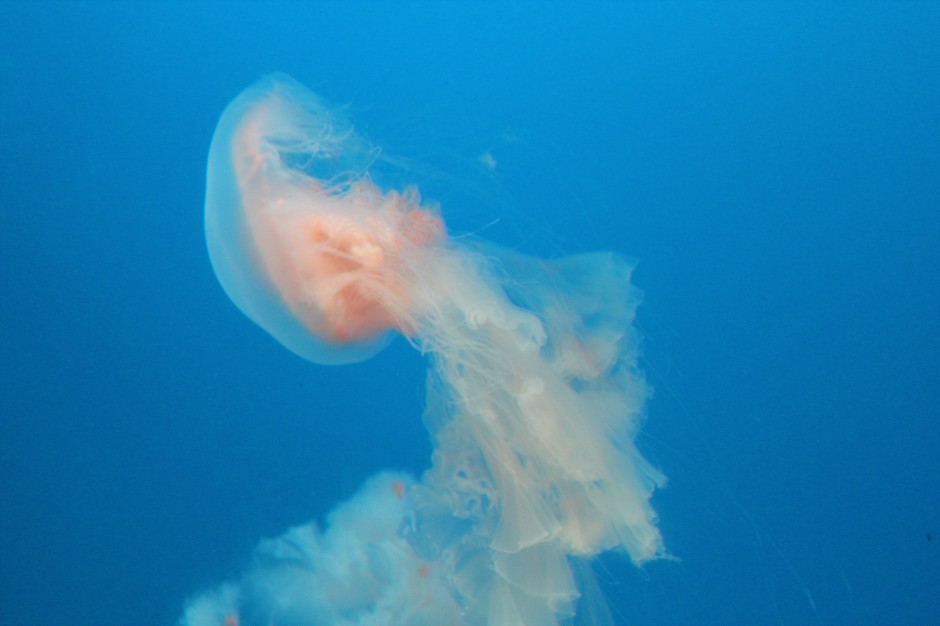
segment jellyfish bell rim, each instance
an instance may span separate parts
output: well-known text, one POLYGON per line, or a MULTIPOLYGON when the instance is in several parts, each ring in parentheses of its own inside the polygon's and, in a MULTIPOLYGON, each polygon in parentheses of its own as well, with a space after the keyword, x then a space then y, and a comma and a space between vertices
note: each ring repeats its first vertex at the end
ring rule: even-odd
POLYGON ((307 89, 285 74, 272 74, 263 78, 243 92, 226 107, 214 131, 209 151, 204 219, 205 238, 211 265, 218 281, 229 298, 240 311, 290 351, 306 360, 323 365, 339 365, 355 363, 369 359, 390 343, 396 333, 392 329, 364 339, 340 343, 317 337, 289 308, 266 273, 251 235, 234 163, 233 146, 237 132, 246 115, 278 89, 287 90, 307 89))

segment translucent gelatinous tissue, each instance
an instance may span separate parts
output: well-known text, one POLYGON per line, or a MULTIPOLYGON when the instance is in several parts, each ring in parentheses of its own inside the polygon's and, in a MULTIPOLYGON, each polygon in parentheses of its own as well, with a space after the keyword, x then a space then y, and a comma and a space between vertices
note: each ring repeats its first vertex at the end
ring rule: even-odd
POLYGON ((637 340, 631 324, 641 295, 630 283, 631 266, 612 253, 585 254, 552 261, 531 258, 482 242, 450 239, 438 208, 422 202, 417 189, 386 190, 373 183, 368 170, 375 152, 343 117, 290 77, 282 74, 266 77, 231 103, 220 120, 210 150, 205 234, 217 278, 237 307, 290 350, 317 363, 345 363, 369 358, 383 347, 392 332, 403 334, 430 359, 425 420, 434 448, 430 468, 418 479, 392 472, 376 476, 330 514, 322 528, 313 522, 261 543, 253 564, 238 578, 190 600, 180 623, 190 625, 477 625, 502 626, 606 623, 610 617, 590 575, 589 558, 608 550, 622 550, 638 564, 665 552, 648 499, 665 478, 639 454, 633 442, 642 417, 648 388, 637 366, 637 340))

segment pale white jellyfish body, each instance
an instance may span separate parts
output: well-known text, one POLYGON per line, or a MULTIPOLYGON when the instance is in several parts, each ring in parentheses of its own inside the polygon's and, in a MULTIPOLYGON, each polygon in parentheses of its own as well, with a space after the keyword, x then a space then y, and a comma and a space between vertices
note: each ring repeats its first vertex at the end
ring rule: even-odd
POLYGON ((206 215, 207 242, 215 271, 229 296, 245 313, 295 353, 317 362, 336 363, 364 359, 380 349, 391 331, 402 333, 431 359, 425 420, 434 448, 431 468, 417 481, 404 476, 380 475, 331 515, 325 532, 311 523, 259 547, 259 563, 240 580, 194 599, 188 607, 182 623, 201 626, 235 620, 239 623, 533 625, 601 621, 604 612, 597 594, 583 595, 584 560, 606 550, 623 549, 637 564, 664 553, 649 497, 665 478, 639 454, 633 442, 643 414, 648 388, 636 364, 637 340, 631 325, 640 295, 630 283, 631 266, 611 253, 586 254, 555 261, 537 260, 481 242, 467 244, 450 240, 436 208, 422 203, 416 190, 382 191, 369 177, 367 169, 370 151, 351 126, 290 77, 275 75, 250 88, 225 111, 211 146, 206 215))

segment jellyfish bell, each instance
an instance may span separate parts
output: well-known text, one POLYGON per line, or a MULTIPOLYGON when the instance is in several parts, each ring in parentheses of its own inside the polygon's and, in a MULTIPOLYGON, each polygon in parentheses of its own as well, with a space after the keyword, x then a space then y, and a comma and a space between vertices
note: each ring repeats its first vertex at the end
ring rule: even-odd
POLYGON ((425 249, 439 244, 445 237, 444 225, 433 206, 422 206, 417 189, 384 192, 362 172, 371 151, 338 113, 325 107, 314 94, 285 74, 268 77, 233 101, 224 112, 210 147, 205 218, 206 239, 213 268, 228 296, 249 317, 289 349, 308 360, 329 365, 365 360, 386 346, 393 328, 407 333, 415 304, 407 286, 417 284, 412 275, 425 249))

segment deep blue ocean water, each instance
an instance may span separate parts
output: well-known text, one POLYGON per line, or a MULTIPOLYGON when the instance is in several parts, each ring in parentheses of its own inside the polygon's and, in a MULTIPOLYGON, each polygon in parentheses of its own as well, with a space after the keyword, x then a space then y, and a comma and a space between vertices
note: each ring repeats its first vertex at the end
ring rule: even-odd
POLYGON ((218 116, 230 100, 265 72, 286 71, 337 105, 442 209, 455 234, 470 233, 541 256, 608 248, 639 260, 635 281, 647 294, 639 318, 648 376, 656 391, 638 444, 671 481, 653 499, 667 546, 679 560, 651 562, 641 569, 609 556, 595 567, 621 624, 940 624, 940 18, 937 3, 391 3, 5 3, 0 3, 0 618, 1 626, 174 624, 185 598, 240 571, 258 540, 324 514, 377 469, 422 471, 431 452, 421 420, 425 363, 404 340, 362 365, 317 367, 290 354, 240 314, 216 283, 204 246, 202 220, 207 148, 218 116))

